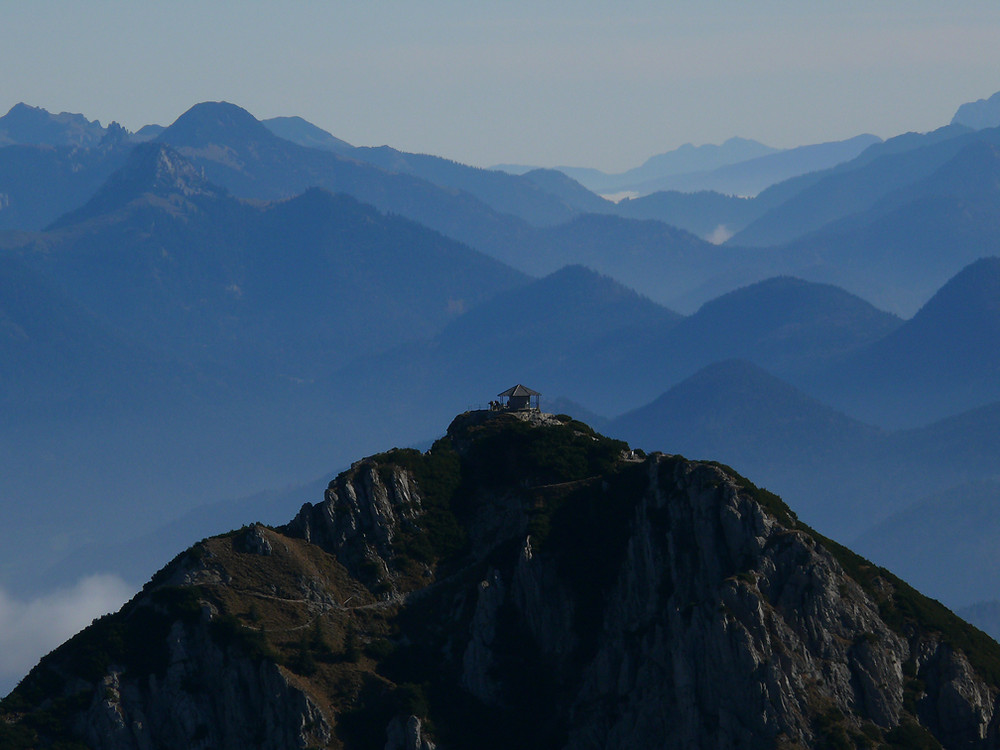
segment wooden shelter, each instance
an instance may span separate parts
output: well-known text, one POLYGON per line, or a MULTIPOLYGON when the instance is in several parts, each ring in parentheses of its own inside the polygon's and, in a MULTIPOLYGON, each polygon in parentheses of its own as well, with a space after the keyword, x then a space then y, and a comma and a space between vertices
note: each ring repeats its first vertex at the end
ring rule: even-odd
POLYGON ((518 384, 498 394, 501 408, 517 411, 528 410, 540 410, 539 403, 540 393, 524 386, 520 384, 518 384))

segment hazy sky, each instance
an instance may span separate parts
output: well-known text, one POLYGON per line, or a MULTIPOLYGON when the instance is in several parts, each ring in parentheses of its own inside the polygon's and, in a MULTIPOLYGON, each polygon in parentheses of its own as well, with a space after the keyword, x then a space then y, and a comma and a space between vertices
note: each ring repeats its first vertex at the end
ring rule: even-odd
POLYGON ((789 1, 559 2, 425 0, 421 2, 257 2, 246 0, 145 2, 102 0, 68 2, 0 0, 0 110, 22 101, 56 111, 80 112, 105 124, 113 118, 132 130, 151 122, 168 124, 196 101, 227 99, 261 117, 298 114, 356 145, 388 144, 407 150, 433 153, 480 165, 507 162, 580 165, 619 171, 684 143, 716 143, 738 134, 778 146, 790 146, 872 132, 883 137, 947 124, 959 104, 1000 91, 1000 2, 988 0, 789 1))

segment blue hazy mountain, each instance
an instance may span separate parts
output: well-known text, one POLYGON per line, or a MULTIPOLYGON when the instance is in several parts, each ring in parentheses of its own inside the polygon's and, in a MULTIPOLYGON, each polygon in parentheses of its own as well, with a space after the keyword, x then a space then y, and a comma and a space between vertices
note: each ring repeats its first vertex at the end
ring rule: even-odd
POLYGON ((6 145, 0 149, 0 230, 40 230, 65 212, 78 207, 88 200, 112 173, 123 165, 131 146, 125 130, 110 127, 104 138, 91 147, 43 144, 6 145))
POLYGON ((1000 257, 980 259, 968 266, 945 284, 913 317, 884 338, 864 348, 816 380, 818 389, 827 399, 864 418, 884 424, 914 426, 1000 399, 1000 291, 1000 257))
POLYGON ((623 185, 620 190, 634 192, 644 195, 661 190, 677 190, 687 192, 709 190, 735 196, 754 196, 772 185, 800 175, 830 168, 853 159, 869 147, 882 141, 877 136, 865 134, 841 141, 813 144, 786 149, 717 167, 711 170, 670 175, 623 185))
POLYGON ((385 393, 377 409, 432 425, 454 403, 483 406, 501 390, 520 381, 552 397, 558 395, 585 402, 597 413, 612 413, 641 398, 635 388, 647 372, 632 360, 621 369, 603 366, 623 341, 645 340, 649 332, 668 330, 680 320, 680 316, 613 280, 582 266, 569 266, 528 284, 499 294, 455 319, 433 339, 370 358, 335 375, 327 389, 353 391, 376 373, 385 393), (439 396, 443 389, 449 394, 446 400, 439 396))
POLYGON ((436 333, 456 312, 473 306, 499 291, 524 282, 524 277, 485 256, 401 217, 388 217, 352 198, 315 189, 263 208, 241 203, 210 183, 176 151, 158 142, 136 146, 128 162, 86 206, 58 221, 43 255, 28 245, 20 255, 55 283, 74 290, 74 297, 130 335, 148 338, 187 358, 227 361, 283 370, 290 376, 310 378, 330 363, 436 333))
MULTIPOLYGON (((1000 199, 1000 129, 972 133, 976 138, 959 137, 919 150, 946 159, 926 174, 917 174, 928 166, 928 159, 912 159, 905 170, 885 170, 880 167, 898 158, 910 159, 912 152, 881 158, 857 171, 823 179, 815 188, 843 178, 847 190, 859 174, 875 168, 885 177, 891 173, 898 185, 876 197, 868 207, 829 223, 823 228, 777 248, 743 249, 737 259, 719 265, 715 278, 702 280, 704 300, 743 283, 773 275, 786 274, 837 285, 899 315, 910 316, 948 280, 967 265, 988 252, 1000 239, 1000 226, 996 220, 1000 199), (909 169, 919 163, 921 170, 909 169)), ((676 299, 670 300, 681 309, 686 306, 676 299)))
POLYGON ((534 169, 525 173, 523 177, 549 193, 558 197, 567 205, 582 213, 616 213, 615 204, 597 195, 586 188, 581 184, 557 169, 534 169))
MULTIPOLYGON (((899 319, 838 288, 781 276, 733 291, 703 305, 697 312, 668 326, 646 327, 606 343, 600 356, 587 366, 598 386, 585 395, 581 389, 566 394, 587 405, 596 393, 606 392, 616 395, 604 398, 601 408, 591 407, 607 415, 620 414, 660 395, 664 390, 717 361, 737 358, 746 360, 795 383, 884 337, 901 323, 899 319), (636 368, 634 362, 644 362, 644 367, 636 368), (615 389, 616 382, 628 388, 615 389)), ((581 388, 586 381, 580 378, 577 387, 581 388)))
POLYGON ((355 149, 352 145, 334 136, 326 131, 298 116, 285 116, 261 120, 262 124, 275 135, 303 146, 348 154, 355 149))
POLYGON ((303 146, 331 151, 352 159, 374 165, 388 172, 411 175, 448 189, 464 191, 475 196, 498 212, 517 216, 534 225, 548 225, 566 221, 575 214, 582 199, 592 207, 607 203, 577 184, 574 193, 575 201, 564 200, 561 194, 572 188, 562 185, 559 192, 548 190, 540 180, 508 174, 504 172, 473 167, 434 155, 403 152, 388 146, 372 147, 353 147, 300 117, 267 119, 261 123, 278 136, 303 146))
MULTIPOLYGON (((992 478, 959 484, 924 498, 884 520, 854 540, 851 545, 869 559, 898 571, 923 591, 953 607, 968 605, 995 597, 1000 589, 1000 550, 995 541, 1000 533, 1000 483, 992 478)), ((994 435, 986 435, 986 440, 994 440, 994 435)))
POLYGON ((753 199, 727 195, 712 191, 685 192, 675 191, 658 191, 638 198, 626 198, 615 204, 614 213, 625 218, 656 220, 683 229, 707 240, 724 241, 766 211, 765 205, 753 199))
POLYGON ((718 247, 689 233, 658 221, 628 219, 604 214, 583 214, 562 225, 518 232, 515 242, 509 241, 490 245, 489 252, 505 263, 533 275, 547 275, 566 265, 582 264, 613 278, 662 304, 671 305, 670 300, 686 293, 741 262, 741 254, 729 247, 718 247))
POLYGON ((964 126, 975 129, 995 128, 1000 125, 1000 91, 987 98, 962 104, 958 109, 952 119, 951 124, 964 126))
POLYGON ((844 535, 855 524, 864 527, 864 518, 858 518, 856 504, 850 511, 826 505, 829 496, 818 494, 833 465, 843 475, 855 470, 856 461, 879 444, 880 430, 852 419, 825 405, 755 365, 740 359, 712 363, 648 403, 611 421, 607 433, 627 440, 633 445, 650 450, 654 446, 692 458, 711 456, 741 471, 755 472, 762 485, 793 498, 800 516, 825 534, 844 535))
MULTIPOLYGON (((0 558, 0 575, 30 581, 40 559, 101 536, 144 529, 207 501, 283 484, 300 471, 318 475, 323 464, 359 440, 366 443, 385 426, 350 424, 367 398, 380 398, 372 382, 359 393, 327 393, 307 385, 359 356, 435 335, 452 319, 495 294, 527 282, 526 277, 465 246, 399 216, 386 216, 350 197, 314 189, 292 199, 265 206, 241 202, 208 182, 171 147, 153 142, 135 147, 127 165, 85 206, 45 233, 5 235, 1 308, 4 316, 5 392, 14 400, 0 432, 9 467, 0 481, 0 495, 19 499, 3 505, 4 523, 16 514, 22 531, 0 558), (28 510, 47 498, 52 515, 32 517, 28 510), (72 509, 57 488, 73 484, 72 509), (57 531, 51 518, 66 519, 67 527, 57 531)), ((413 434, 421 426, 403 425, 399 434, 413 434)))
MULTIPOLYGON (((787 242, 842 218, 867 210, 887 195, 930 175, 945 164, 973 140, 988 139, 995 143, 1000 137, 997 133, 973 133, 961 126, 949 126, 927 134, 906 134, 869 147, 853 160, 821 172, 815 172, 773 187, 785 200, 735 235, 730 242, 742 246, 769 246, 787 242)), ((760 196, 773 203, 773 198, 765 191, 760 196)))
MULTIPOLYGON (((994 438, 1000 429, 1000 403, 984 406, 917 429, 888 432, 847 416, 751 363, 731 360, 709 365, 645 405, 611 421, 607 432, 644 448, 654 445, 692 457, 711 455, 741 470, 756 472, 760 483, 794 502, 802 518, 826 534, 851 540, 924 498, 964 483, 994 480, 1000 467, 1000 443, 994 438)), ((985 528, 982 536, 970 536, 970 544, 992 544, 993 535, 985 528)), ((910 576, 918 564, 915 557, 913 564, 898 568, 910 576)), ((976 599, 956 597, 947 600, 956 606, 976 599)), ((951 573, 965 575, 959 565, 951 573)))
POLYGON ((624 172, 611 174, 594 169, 562 166, 558 169, 596 193, 617 193, 631 185, 647 182, 668 176, 710 171, 723 166, 774 153, 779 150, 750 139, 734 137, 721 144, 706 144, 698 146, 688 143, 670 151, 652 156, 641 165, 624 172))
MULTIPOLYGON (((881 141, 875 136, 865 134, 841 141, 809 145, 787 149, 776 149, 748 139, 733 138, 720 145, 695 146, 687 144, 673 151, 652 157, 640 166, 622 173, 608 174, 595 169, 568 167, 557 168, 592 191, 599 194, 635 193, 645 195, 658 191, 673 190, 685 192, 714 191, 731 195, 755 195, 772 184, 806 173, 831 167, 854 158, 868 147, 881 141)), ((531 170, 530 166, 502 165, 497 167, 520 175, 531 170)))
POLYGON ((52 114, 41 108, 18 103, 0 118, 0 147, 11 145, 44 145, 56 147, 90 147, 98 145, 106 134, 106 129, 97 121, 91 121, 80 114, 66 113, 52 114))

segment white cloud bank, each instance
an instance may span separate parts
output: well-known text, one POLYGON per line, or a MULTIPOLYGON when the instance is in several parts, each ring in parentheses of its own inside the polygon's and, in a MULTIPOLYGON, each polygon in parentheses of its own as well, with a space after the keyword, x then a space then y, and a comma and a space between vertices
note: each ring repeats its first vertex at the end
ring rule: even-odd
POLYGON ((134 589, 118 576, 107 574, 98 574, 83 578, 72 587, 56 590, 29 600, 19 600, 0 589, 0 696, 5 696, 38 661, 43 656, 102 615, 117 609, 134 594, 134 589))

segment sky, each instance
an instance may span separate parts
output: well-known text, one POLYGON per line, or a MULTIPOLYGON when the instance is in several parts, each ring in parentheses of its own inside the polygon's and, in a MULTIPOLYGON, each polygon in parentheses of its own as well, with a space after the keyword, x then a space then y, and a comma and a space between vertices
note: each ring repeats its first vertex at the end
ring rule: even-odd
POLYGON ((3 22, 0 26, 0 110, 22 101, 54 111, 80 112, 105 124, 114 119, 133 131, 148 123, 167 124, 200 100, 225 100, 241 105, 259 118, 297 114, 355 145, 391 145, 402 150, 437 154, 482 167, 500 163, 584 166, 619 172, 685 143, 719 143, 732 136, 753 138, 779 148, 840 139, 866 132, 887 137, 911 130, 926 131, 947 123, 961 103, 987 97, 1000 89, 1000 2, 971 0, 948 4, 927 0, 840 1, 713 0, 662 2, 549 1, 459 2, 452 0, 357 2, 261 2, 254 0, 195 2, 0 0, 3 22))

